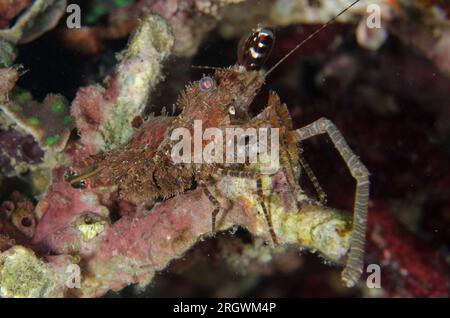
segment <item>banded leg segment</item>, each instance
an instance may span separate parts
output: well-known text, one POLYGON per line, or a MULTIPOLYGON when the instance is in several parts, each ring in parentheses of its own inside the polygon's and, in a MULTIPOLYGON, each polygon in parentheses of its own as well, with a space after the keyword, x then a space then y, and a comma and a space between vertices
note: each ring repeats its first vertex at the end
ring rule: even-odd
POLYGON ((300 140, 304 140, 320 134, 326 133, 329 137, 345 162, 351 174, 356 179, 356 186, 354 207, 353 216, 353 228, 352 237, 350 243, 350 250, 345 268, 342 273, 342 281, 349 287, 355 286, 363 271, 364 254, 368 204, 369 196, 369 173, 367 169, 349 147, 344 138, 335 125, 329 120, 325 118, 321 118, 311 124, 296 130, 300 140))
POLYGON ((220 204, 218 200, 216 198, 206 186, 207 185, 203 185, 203 190, 205 194, 212 204, 213 204, 214 208, 213 212, 212 213, 212 232, 215 233, 216 229, 216 218, 220 210, 220 204))
POLYGON ((275 246, 279 245, 276 235, 273 228, 272 217, 270 212, 267 208, 264 197, 261 176, 258 176, 256 181, 257 183, 257 192, 259 197, 265 218, 268 225, 269 229, 273 242, 275 246))
POLYGON ((299 212, 301 208, 301 203, 298 199, 298 195, 303 192, 298 183, 298 179, 299 175, 296 174, 296 170, 300 168, 298 165, 300 159, 297 147, 297 137, 292 138, 291 132, 293 128, 292 119, 286 104, 281 103, 280 99, 276 93, 271 91, 269 94, 269 99, 267 109, 269 109, 268 115, 270 123, 275 127, 280 129, 280 149, 279 147, 281 168, 289 186, 289 193, 299 212))
POLYGON ((326 205, 327 201, 327 196, 325 192, 321 186, 316 176, 306 160, 302 155, 303 151, 301 148, 300 151, 299 162, 313 186, 318 196, 320 204, 325 205, 326 205))

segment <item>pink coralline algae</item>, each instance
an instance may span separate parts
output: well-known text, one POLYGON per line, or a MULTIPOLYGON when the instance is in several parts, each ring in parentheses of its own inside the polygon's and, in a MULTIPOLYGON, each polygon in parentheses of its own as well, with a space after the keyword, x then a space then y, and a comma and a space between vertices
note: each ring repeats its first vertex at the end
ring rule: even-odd
POLYGON ((0 251, 3 252, 16 245, 30 246, 30 242, 29 235, 34 233, 35 221, 34 216, 30 215, 23 216, 23 212, 30 213, 30 211, 17 206, 16 207, 16 202, 9 200, 3 202, 0 208, 0 228, 1 232, 0 237, 0 251), (30 223, 24 223, 29 227, 24 227, 22 223, 22 217, 30 217, 30 223), (22 233, 21 229, 26 228, 26 233, 22 233), (12 221, 17 224, 15 226, 12 221))
MULTIPOLYGON (((366 244, 365 265, 375 264, 381 267, 381 288, 368 288, 366 271, 354 289, 344 288, 338 274, 347 260, 353 227, 350 213, 354 184, 335 153, 331 154, 317 142, 304 141, 304 152, 329 198, 330 205, 344 209, 338 210, 317 202, 313 185, 300 178, 299 206, 294 206, 285 172, 261 178, 263 196, 258 195, 255 180, 222 175, 212 189, 220 193, 216 232, 212 232, 212 213, 216 207, 196 183, 188 191, 143 204, 120 192, 120 184, 96 176, 71 185, 71 178, 87 172, 97 157, 114 153, 128 167, 126 154, 141 151, 151 158, 168 138, 182 106, 193 107, 181 119, 199 118, 214 121, 217 115, 191 103, 197 93, 220 84, 213 81, 174 101, 169 96, 178 96, 186 81, 211 78, 212 68, 233 63, 239 38, 258 25, 278 28, 276 46, 267 66, 273 65, 315 30, 347 6, 351 1, 261 0, 187 0, 91 1, 80 29, 67 29, 62 18, 68 1, 0 1, 0 244, 0 297, 100 297, 134 284, 142 292, 151 294, 159 271, 160 285, 172 291, 179 287, 169 280, 172 272, 200 261, 208 263, 210 276, 196 268, 192 280, 204 286, 227 280, 226 271, 239 272, 243 280, 230 279, 229 285, 210 291, 209 295, 248 295, 249 290, 258 286, 264 296, 294 296, 449 297, 448 254, 442 243, 448 237, 449 179, 447 138, 450 132, 448 99, 449 49, 448 7, 440 1, 405 1, 373 0, 381 9, 382 28, 374 30, 367 27, 367 3, 355 6, 297 52, 266 78, 267 86, 277 90, 291 112, 295 127, 304 126, 323 116, 330 116, 371 171, 372 188, 366 244), (35 94, 35 87, 21 80, 43 56, 28 65, 19 65, 33 45, 49 50, 64 48, 68 57, 53 76, 73 76, 64 69, 82 54, 86 61, 72 93, 49 90, 35 94), (265 201, 279 245, 275 247, 261 201, 265 201), (219 43, 205 43, 206 60, 198 48, 213 35, 221 37, 219 43), (191 69, 191 65, 204 65, 203 75, 191 69), (222 44, 225 40, 233 41, 232 50, 222 44), (210 259, 216 259, 220 267, 212 267, 210 259), (168 116, 165 108, 174 109, 168 116)), ((179 292, 194 296, 199 292, 185 281, 179 292)), ((255 109, 268 105, 264 90, 255 100, 255 109)), ((267 120, 267 112, 261 112, 258 120, 267 120)))
MULTIPOLYGON (((163 269, 173 260, 181 257, 200 240, 211 236, 211 213, 214 208, 201 189, 198 189, 157 204, 150 208, 144 205, 136 206, 124 200, 116 201, 116 186, 101 186, 93 188, 89 186, 85 189, 75 189, 64 180, 67 169, 63 167, 55 170, 53 183, 45 197, 41 199, 36 208, 36 214, 39 220, 33 240, 34 247, 43 252, 50 251, 59 255, 76 255, 83 260, 84 275, 81 289, 66 291, 76 296, 101 296, 109 290, 119 290, 131 283, 137 283, 144 287, 152 280, 155 272, 163 269), (114 210, 119 211, 117 215, 112 214, 114 210)), ((305 204, 300 213, 290 212, 289 198, 286 194, 286 182, 283 175, 279 175, 270 186, 278 195, 272 195, 272 214, 277 234, 284 244, 297 243, 303 248, 309 248, 316 251, 329 261, 341 263, 348 249, 349 229, 348 219, 344 214, 313 204, 305 204), (315 230, 311 232, 305 230, 313 226, 315 230)), ((261 205, 255 198, 253 181, 245 181, 234 178, 224 178, 219 187, 226 191, 229 202, 222 203, 230 208, 218 216, 220 229, 224 230, 237 226, 245 228, 255 236, 269 239, 268 229, 262 216, 257 212, 261 205)), ((164 138, 166 129, 174 118, 155 117, 149 120, 140 127, 129 146, 138 149, 143 143, 150 148, 156 148, 164 138)))
MULTIPOLYGON (((13 192, 10 196, 9 200, 4 201, 0 206, 0 210, 2 214, 2 218, 10 221, 14 227, 18 230, 30 240, 33 236, 35 231, 36 225, 36 218, 34 212, 35 205, 27 198, 23 196, 17 192, 13 192)), ((15 239, 15 235, 8 235, 11 239, 15 239)))
MULTIPOLYGON (((179 258, 198 241, 211 235, 211 214, 214 208, 200 188, 149 207, 142 205, 136 206, 122 199, 118 199, 115 185, 90 187, 89 181, 85 189, 74 188, 64 180, 72 169, 82 169, 86 158, 102 149, 113 149, 135 134, 126 149, 156 149, 167 135, 166 131, 173 119, 169 117, 154 117, 146 121, 137 131, 133 124, 135 118, 140 115, 150 92, 148 84, 159 80, 159 66, 141 67, 142 59, 150 53, 158 62, 163 59, 173 40, 168 33, 165 45, 152 41, 143 41, 153 34, 147 32, 153 24, 162 24, 162 20, 151 16, 136 33, 106 89, 98 85, 81 89, 72 106, 72 113, 82 138, 68 147, 67 154, 72 158, 72 167, 59 167, 53 171, 53 181, 44 197, 39 202, 35 211, 38 223, 33 240, 34 249, 46 254, 73 255, 80 259, 83 274, 80 288, 66 290, 65 294, 85 297, 100 296, 111 290, 119 290, 134 282, 144 287, 152 280, 155 272, 163 269, 174 259, 179 258), (139 85, 130 86, 131 75, 139 85), (121 122, 117 122, 118 114, 123 114, 121 122)), ((342 263, 348 248, 350 233, 350 222, 345 214, 314 204, 305 204, 303 213, 292 212, 292 205, 286 203, 286 182, 283 175, 279 175, 269 186, 281 195, 272 195, 271 209, 276 232, 284 244, 295 244, 315 251, 331 262, 342 263), (315 231, 305 230, 313 226, 315 231)), ((226 191, 228 200, 221 203, 230 210, 218 217, 218 227, 223 230, 238 226, 244 227, 255 236, 269 239, 269 233, 263 216, 257 212, 261 208, 255 193, 255 182, 225 177, 219 187, 226 191)), ((160 33, 158 41, 164 41, 160 33)))
POLYGON ((0 130, 0 170, 5 176, 14 175, 26 171, 28 167, 42 162, 44 153, 31 135, 24 135, 14 130, 9 129, 5 130, 0 130))
POLYGON ((113 149, 126 142, 130 139, 135 130, 132 124, 134 118, 142 114, 148 101, 150 92, 154 89, 155 85, 163 79, 162 70, 162 63, 168 56, 173 46, 174 39, 167 24, 159 17, 154 15, 148 17, 137 30, 130 42, 128 50, 123 53, 120 63, 109 80, 106 88, 100 85, 91 86, 80 89, 72 106, 72 113, 75 118, 77 127, 80 131, 82 143, 90 148, 94 153, 100 150, 113 149))
MULTIPOLYGON (((131 283, 138 283, 143 286, 151 281, 156 271, 162 270, 174 259, 182 257, 189 248, 201 239, 211 236, 211 222, 210 217, 213 207, 211 203, 200 189, 185 194, 155 205, 149 212, 145 206, 133 207, 124 202, 119 204, 121 215, 118 221, 113 222, 106 206, 110 203, 110 193, 102 191, 98 193, 88 190, 73 189, 65 183, 53 183, 49 193, 37 206, 36 212, 40 218, 33 241, 34 245, 40 249, 59 254, 79 255, 84 261, 84 275, 81 288, 69 291, 78 296, 101 296, 109 290, 119 290, 131 283)), ((333 221, 336 212, 315 206, 305 206, 300 214, 279 215, 280 223, 277 232, 284 243, 298 243, 305 247, 309 245, 330 260, 340 262, 348 247, 348 237, 345 220, 333 221), (316 224, 316 230, 322 233, 316 237, 314 233, 301 233, 301 226, 310 226, 316 224), (342 246, 326 246, 326 244, 342 244, 342 246)), ((269 238, 266 226, 254 209, 258 207, 241 193, 237 198, 232 208, 224 215, 220 214, 220 229, 224 230, 238 225, 247 229, 255 235, 269 238)), ((236 186, 236 181, 227 179, 227 186, 231 187, 236 186)), ((278 187, 285 187, 280 181, 278 187)))

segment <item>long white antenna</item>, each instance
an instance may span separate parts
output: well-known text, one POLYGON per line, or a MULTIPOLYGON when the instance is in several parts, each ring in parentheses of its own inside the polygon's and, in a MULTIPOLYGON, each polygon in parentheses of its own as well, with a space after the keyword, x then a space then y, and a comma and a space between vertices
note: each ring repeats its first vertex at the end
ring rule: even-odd
POLYGON ((192 65, 191 68, 199 69, 212 70, 219 70, 222 68, 218 67, 210 66, 196 65, 192 65))
POLYGON ((291 55, 306 43, 316 36, 319 33, 326 28, 331 24, 335 22, 337 18, 338 18, 350 9, 359 2, 361 0, 357 0, 353 2, 353 3, 343 10, 341 12, 326 23, 324 24, 318 29, 312 33, 305 39, 289 52, 282 58, 270 69, 266 72, 265 77, 266 77, 275 69, 282 63, 291 55))

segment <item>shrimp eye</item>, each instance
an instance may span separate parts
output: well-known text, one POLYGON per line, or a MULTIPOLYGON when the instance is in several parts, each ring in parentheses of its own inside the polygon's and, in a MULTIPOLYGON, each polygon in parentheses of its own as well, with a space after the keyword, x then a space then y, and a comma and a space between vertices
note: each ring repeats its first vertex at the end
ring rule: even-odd
POLYGON ((199 82, 200 90, 205 92, 213 90, 216 86, 216 82, 215 81, 212 77, 208 76, 203 76, 205 77, 201 78, 199 82))
POLYGON ((228 111, 230 115, 234 115, 236 114, 236 110, 234 106, 230 106, 228 109, 228 111))
POLYGON ((258 29, 251 33, 247 38, 243 38, 240 43, 238 51, 238 64, 239 64, 245 67, 247 71, 252 70, 259 70, 263 66, 267 59, 274 45, 275 40, 275 36, 273 30, 267 27, 263 27, 265 28, 258 29))

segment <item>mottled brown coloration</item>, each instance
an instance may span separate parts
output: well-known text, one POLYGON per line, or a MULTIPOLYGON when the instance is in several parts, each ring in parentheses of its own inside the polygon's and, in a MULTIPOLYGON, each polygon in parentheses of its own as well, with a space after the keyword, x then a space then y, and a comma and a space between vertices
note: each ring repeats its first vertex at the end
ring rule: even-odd
MULTIPOLYGON (((201 120, 203 129, 210 128, 224 128, 236 125, 240 127, 270 127, 279 128, 280 136, 279 144, 281 169, 287 180, 292 198, 300 212, 301 204, 298 200, 301 189, 298 183, 302 165, 318 192, 320 200, 324 203, 324 194, 315 176, 299 152, 298 145, 299 141, 327 132, 349 167, 352 174, 358 182, 355 201, 354 224, 351 252, 342 277, 347 286, 354 286, 362 271, 369 184, 367 170, 351 151, 338 131, 331 122, 322 120, 295 131, 286 105, 282 104, 276 93, 270 92, 268 104, 263 113, 252 119, 248 113, 249 106, 265 81, 266 76, 297 49, 301 47, 305 41, 298 45, 265 74, 252 70, 247 70, 243 64, 216 70, 214 77, 216 84, 209 89, 200 86, 200 82, 195 82, 187 86, 181 94, 177 104, 182 111, 178 117, 174 118, 160 139, 150 145, 133 139, 127 146, 92 157, 91 167, 86 174, 68 181, 74 184, 88 177, 94 180, 91 185, 95 185, 95 180, 100 180, 104 183, 117 186, 121 196, 137 204, 152 203, 157 199, 164 199, 178 195, 199 185, 204 187, 204 192, 214 207, 212 215, 212 229, 215 230, 215 220, 221 206, 208 187, 215 184, 218 178, 223 175, 255 179, 258 193, 271 236, 276 245, 277 240, 272 223, 270 210, 266 207, 262 184, 262 176, 254 166, 243 164, 230 166, 214 164, 174 164, 171 155, 173 144, 170 135, 173 129, 184 127, 193 135, 195 120, 201 120)), ((335 18, 320 27, 320 31, 333 22, 335 18)), ((352 5, 341 12, 338 16, 342 14, 359 1, 355 1, 352 5)), ((319 31, 315 31, 308 39, 313 38, 319 31)))
POLYGON ((170 139, 170 134, 173 129, 183 127, 188 128, 193 135, 193 120, 202 120, 203 128, 214 127, 224 128, 231 122, 229 108, 233 106, 236 110, 236 119, 247 120, 248 116, 247 109, 263 82, 263 76, 257 72, 247 72, 238 65, 231 68, 217 71, 214 77, 219 86, 210 91, 202 91, 199 86, 199 82, 188 85, 181 95, 177 104, 182 110, 181 114, 173 120, 168 129, 162 134, 164 138, 150 146, 139 141, 139 137, 145 128, 141 129, 130 143, 119 149, 102 153, 91 158, 89 167, 81 169, 82 176, 71 178, 70 183, 75 184, 90 176, 89 186, 106 185, 117 185, 121 197, 137 204, 150 203, 157 199, 165 199, 182 193, 192 188, 195 184, 203 182, 209 184, 218 167, 214 165, 192 164, 174 164, 171 157, 173 143, 170 139))

